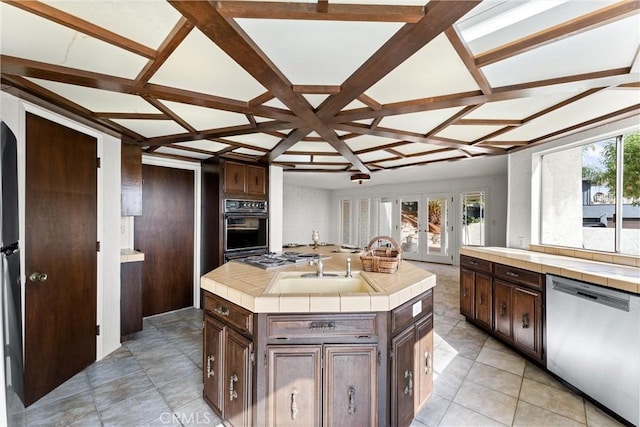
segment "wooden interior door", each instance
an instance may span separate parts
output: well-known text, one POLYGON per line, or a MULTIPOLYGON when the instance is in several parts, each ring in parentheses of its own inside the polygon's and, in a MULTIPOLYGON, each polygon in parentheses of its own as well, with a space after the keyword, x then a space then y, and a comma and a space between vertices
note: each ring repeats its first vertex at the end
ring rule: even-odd
POLYGON ((134 247, 145 254, 143 282, 143 316, 148 316, 194 305, 193 304, 194 256, 194 171, 147 165, 143 165, 142 215, 134 218, 134 247))
POLYGON ((25 289, 25 406, 29 405, 95 361, 96 353, 97 255, 97 142, 94 138, 37 116, 27 113, 26 118, 25 267, 27 280, 25 289))

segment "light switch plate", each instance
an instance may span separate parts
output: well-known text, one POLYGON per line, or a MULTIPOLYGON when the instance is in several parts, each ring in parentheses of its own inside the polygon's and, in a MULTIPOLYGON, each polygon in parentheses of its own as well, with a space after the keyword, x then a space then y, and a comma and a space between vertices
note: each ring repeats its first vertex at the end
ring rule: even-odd
POLYGON ((415 317, 421 313, 422 311, 422 301, 417 301, 419 302, 414 303, 412 307, 413 318, 414 317, 415 317))

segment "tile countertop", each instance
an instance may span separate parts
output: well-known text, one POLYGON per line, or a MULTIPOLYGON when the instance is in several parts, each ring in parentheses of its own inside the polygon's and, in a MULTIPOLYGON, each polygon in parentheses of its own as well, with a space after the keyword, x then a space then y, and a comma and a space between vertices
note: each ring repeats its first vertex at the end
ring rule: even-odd
POLYGON ((461 247, 460 254, 515 267, 546 274, 553 274, 626 291, 640 295, 640 268, 594 261, 520 249, 497 247, 461 247))
MULTIPOLYGON (((233 261, 228 262, 201 277, 201 288, 226 299, 254 313, 305 312, 355 312, 388 311, 432 288, 436 285, 436 275, 407 262, 402 261, 394 274, 363 272, 359 254, 337 253, 332 251, 337 248, 329 246, 320 248, 320 253, 331 258, 323 259, 325 273, 345 274, 346 258, 351 256, 353 273, 360 272, 361 276, 381 292, 316 294, 312 293, 288 294, 266 294, 265 290, 277 273, 286 271, 307 272, 316 272, 316 267, 304 263, 267 270, 233 261)), ((295 248, 300 252, 312 252, 311 248, 295 248)))
POLYGON ((135 262, 144 261, 145 256, 142 252, 131 249, 120 249, 120 263, 135 262))

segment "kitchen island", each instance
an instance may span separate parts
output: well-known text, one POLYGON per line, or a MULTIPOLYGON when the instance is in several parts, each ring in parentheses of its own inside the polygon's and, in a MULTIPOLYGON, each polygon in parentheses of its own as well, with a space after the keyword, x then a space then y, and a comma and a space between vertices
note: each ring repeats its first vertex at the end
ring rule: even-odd
MULTIPOLYGON (((203 360, 205 401, 230 425, 399 425, 409 425, 417 412, 431 395, 433 380, 433 289, 436 279, 434 274, 406 262, 401 262, 395 274, 364 272, 358 254, 338 252, 339 248, 325 245, 318 252, 323 256, 324 274, 336 274, 335 277, 311 278, 319 289, 307 289, 301 274, 317 272, 317 266, 299 264, 266 270, 237 262, 229 262, 201 277, 201 287, 204 291, 205 326, 203 360), (279 285, 292 278, 304 288, 305 292, 296 293, 279 285), (345 278, 348 256, 351 260, 352 278, 345 278)), ((295 250, 313 252, 310 247, 295 250)))

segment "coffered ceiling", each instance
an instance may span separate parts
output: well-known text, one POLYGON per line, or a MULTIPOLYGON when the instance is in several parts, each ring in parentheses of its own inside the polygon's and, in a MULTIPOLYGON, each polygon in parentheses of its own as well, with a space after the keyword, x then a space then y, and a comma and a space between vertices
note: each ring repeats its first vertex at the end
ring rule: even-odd
POLYGON ((214 156, 234 157, 281 165, 288 172, 374 173, 413 166, 499 155, 534 144, 540 144, 565 134, 630 117, 640 117, 639 51, 640 41, 640 1, 576 0, 486 1, 349 0, 275 1, 50 0, 44 1, 4 1, 1 5, 1 68, 3 89, 41 98, 142 146, 149 155, 199 161, 214 156))

